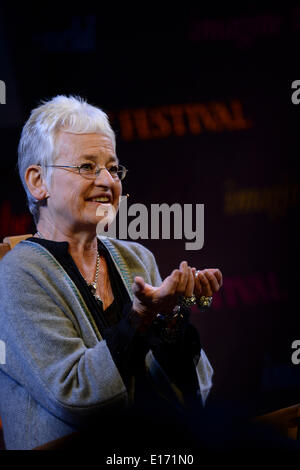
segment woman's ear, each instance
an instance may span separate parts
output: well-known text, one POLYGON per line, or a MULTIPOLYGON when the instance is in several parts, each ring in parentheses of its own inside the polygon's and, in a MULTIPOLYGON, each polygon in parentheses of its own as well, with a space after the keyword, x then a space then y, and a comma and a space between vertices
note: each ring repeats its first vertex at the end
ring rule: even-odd
POLYGON ((41 201, 49 197, 48 189, 42 173, 42 168, 38 165, 32 165, 27 168, 25 174, 25 180, 28 188, 33 197, 38 200, 41 201))

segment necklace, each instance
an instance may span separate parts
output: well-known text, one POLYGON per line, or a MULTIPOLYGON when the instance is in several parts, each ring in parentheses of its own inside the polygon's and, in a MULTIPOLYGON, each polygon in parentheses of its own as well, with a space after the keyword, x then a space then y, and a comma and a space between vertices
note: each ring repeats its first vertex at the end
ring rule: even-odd
POLYGON ((97 256, 96 269, 94 281, 90 283, 87 282, 85 278, 84 278, 87 284, 95 298, 97 300, 102 302, 102 299, 96 294, 98 275, 99 275, 100 261, 100 257, 98 252, 97 251, 97 256))
MULTIPOLYGON (((83 276, 84 279, 91 291, 96 300, 102 302, 102 300, 100 296, 96 294, 97 284, 100 266, 100 257, 98 252, 97 250, 97 255, 96 268, 94 281, 89 283, 83 276)), ((46 238, 40 233, 42 232, 37 231, 36 234, 39 238, 46 238)))
POLYGON ((36 236, 37 234, 39 238, 46 238, 38 231, 36 231, 36 236))

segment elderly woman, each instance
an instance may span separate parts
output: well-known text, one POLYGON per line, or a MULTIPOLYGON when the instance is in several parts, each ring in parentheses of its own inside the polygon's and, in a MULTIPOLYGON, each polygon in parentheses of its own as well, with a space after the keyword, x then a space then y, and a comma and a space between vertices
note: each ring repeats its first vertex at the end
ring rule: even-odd
POLYGON ((189 306, 196 299, 199 305, 219 289, 222 283, 222 275, 218 269, 195 270, 184 261, 162 282, 153 254, 138 243, 96 236, 99 219, 99 207, 118 209, 126 168, 120 165, 116 153, 115 136, 103 111, 76 97, 57 96, 33 110, 22 132, 19 148, 19 171, 37 228, 35 236, 18 244, 0 263, 0 296, 1 300, 0 335, 6 346, 6 363, 0 366, 0 414, 3 424, 5 442, 8 449, 30 449, 74 432, 87 429, 114 411, 139 403, 155 410, 155 402, 174 403, 174 408, 193 406, 196 402, 204 403, 211 387, 212 368, 200 345, 197 332, 188 322, 189 306))

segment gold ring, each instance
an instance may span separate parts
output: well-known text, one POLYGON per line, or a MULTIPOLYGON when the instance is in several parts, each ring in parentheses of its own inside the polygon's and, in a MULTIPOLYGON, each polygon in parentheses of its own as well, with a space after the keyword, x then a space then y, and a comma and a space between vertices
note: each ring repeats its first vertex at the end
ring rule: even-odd
POLYGON ((213 297, 201 296, 199 300, 197 302, 198 307, 203 308, 207 308, 211 306, 212 301, 213 297))
POLYGON ((197 303, 196 300, 196 296, 194 295, 190 296, 186 296, 184 298, 183 296, 181 300, 183 304, 188 307, 195 305, 197 303))

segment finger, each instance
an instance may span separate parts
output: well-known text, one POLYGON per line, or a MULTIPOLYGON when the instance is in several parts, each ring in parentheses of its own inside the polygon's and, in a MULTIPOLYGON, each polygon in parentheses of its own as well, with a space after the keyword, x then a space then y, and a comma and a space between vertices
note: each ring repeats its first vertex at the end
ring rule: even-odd
POLYGON ((221 271, 217 268, 208 268, 203 271, 208 271, 212 273, 216 278, 218 282, 220 287, 222 286, 223 282, 223 277, 221 271))
POLYGON ((207 296, 212 296, 212 292, 208 278, 205 275, 203 271, 199 271, 198 274, 198 278, 201 283, 201 287, 202 295, 207 296))
POLYGON ((194 278, 192 268, 188 267, 188 280, 186 286, 185 292, 184 295, 190 297, 193 295, 194 291, 194 283, 195 285, 194 278))
POLYGON ((201 279, 200 280, 199 275, 200 271, 197 271, 196 268, 192 268, 195 269, 195 273, 194 278, 195 280, 194 293, 197 297, 201 297, 200 296, 204 294, 202 294, 202 290, 201 279))
POLYGON ((159 290, 160 290, 160 294, 163 296, 169 295, 173 295, 176 293, 178 284, 180 280, 180 270, 176 269, 172 271, 171 275, 166 278, 165 279, 162 284, 159 290))
POLYGON ((145 287, 145 282, 143 278, 139 276, 136 276, 132 285, 132 290, 135 295, 139 294, 140 292, 141 294, 145 287))
POLYGON ((217 279, 211 270, 207 269, 205 269, 204 272, 204 274, 208 280, 210 285, 210 287, 213 293, 218 291, 220 287, 217 279))
POLYGON ((219 287, 221 287, 223 283, 223 278, 222 274, 220 270, 216 268, 212 268, 214 269, 210 269, 210 270, 214 275, 216 277, 219 284, 219 287))
POLYGON ((177 293, 181 295, 184 295, 185 292, 189 274, 188 265, 186 261, 182 261, 184 262, 181 262, 179 267, 180 273, 180 278, 177 287, 177 293))

